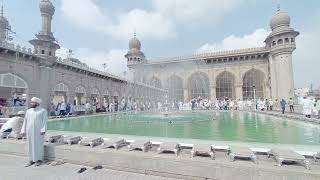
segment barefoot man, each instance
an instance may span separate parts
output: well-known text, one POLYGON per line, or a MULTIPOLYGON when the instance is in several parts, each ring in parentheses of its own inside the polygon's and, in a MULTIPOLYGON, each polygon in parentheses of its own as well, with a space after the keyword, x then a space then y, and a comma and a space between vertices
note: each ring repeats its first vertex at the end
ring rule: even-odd
POLYGON ((26 165, 26 167, 28 167, 34 164, 37 166, 40 166, 43 160, 44 152, 44 136, 46 131, 47 119, 48 119, 46 110, 40 107, 41 101, 39 98, 35 97, 34 96, 31 100, 30 104, 31 108, 27 110, 24 121, 23 126, 21 130, 21 134, 23 134, 26 136, 28 143, 28 151, 29 161, 26 165))

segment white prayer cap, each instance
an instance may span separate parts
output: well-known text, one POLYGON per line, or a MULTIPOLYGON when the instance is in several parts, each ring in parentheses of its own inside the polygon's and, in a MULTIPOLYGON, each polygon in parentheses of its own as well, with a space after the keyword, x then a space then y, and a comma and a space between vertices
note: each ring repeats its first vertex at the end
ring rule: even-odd
POLYGON ((26 113, 24 111, 20 111, 16 114, 19 115, 24 115, 26 113))
POLYGON ((36 103, 41 104, 41 99, 36 97, 32 97, 34 98, 31 98, 31 102, 35 102, 36 103))

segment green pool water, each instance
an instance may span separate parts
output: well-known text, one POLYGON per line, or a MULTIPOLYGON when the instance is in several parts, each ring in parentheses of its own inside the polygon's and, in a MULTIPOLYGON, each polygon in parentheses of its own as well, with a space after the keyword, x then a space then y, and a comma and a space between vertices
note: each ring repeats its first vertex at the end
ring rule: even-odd
POLYGON ((253 113, 241 112, 186 112, 184 113, 176 113, 170 114, 168 118, 161 114, 128 114, 106 115, 91 117, 82 117, 58 121, 52 121, 48 122, 48 129, 51 130, 65 131, 86 132, 112 134, 118 134, 142 136, 148 136, 176 138, 210 140, 223 141, 250 142, 280 144, 320 145, 320 126, 286 119, 282 119, 270 116, 253 113))

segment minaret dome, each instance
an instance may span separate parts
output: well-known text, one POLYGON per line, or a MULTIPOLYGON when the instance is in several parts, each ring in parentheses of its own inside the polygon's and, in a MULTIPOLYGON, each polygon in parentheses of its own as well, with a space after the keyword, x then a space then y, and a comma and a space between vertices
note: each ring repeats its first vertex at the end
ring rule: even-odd
POLYGON ((51 0, 41 0, 40 4, 39 5, 40 10, 42 14, 47 14, 51 16, 53 16, 55 11, 55 7, 54 6, 50 1, 51 0))

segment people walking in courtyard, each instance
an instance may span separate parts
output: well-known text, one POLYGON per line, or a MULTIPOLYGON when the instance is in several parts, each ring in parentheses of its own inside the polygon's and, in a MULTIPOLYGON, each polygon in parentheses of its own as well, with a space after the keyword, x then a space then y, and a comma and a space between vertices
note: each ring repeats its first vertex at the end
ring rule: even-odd
POLYGON ((63 101, 61 104, 59 116, 64 116, 66 112, 66 103, 63 101))
POLYGON ((311 117, 313 106, 313 101, 309 99, 306 98, 308 97, 303 97, 302 101, 301 102, 303 109, 303 113, 302 111, 303 115, 304 115, 308 118, 312 118, 311 117))
POLYGON ((52 102, 51 102, 49 115, 52 116, 56 116, 56 107, 54 103, 52 102))
POLYGON ((316 104, 315 108, 317 112, 317 116, 319 116, 316 118, 320 119, 320 99, 318 99, 316 103, 316 104))
POLYGON ((270 110, 270 102, 267 98, 265 101, 265 106, 268 111, 270 110))
POLYGON ((273 109, 274 104, 271 98, 269 101, 269 110, 272 111, 273 109))
POLYGON ((56 116, 59 116, 61 108, 61 103, 59 102, 56 107, 56 116))
POLYGON ((291 114, 292 113, 294 113, 294 102, 292 98, 290 98, 290 100, 288 102, 291 114))
POLYGON ((260 111, 264 111, 265 109, 265 102, 263 98, 262 98, 258 100, 258 110, 260 111))
POLYGON ((277 111, 281 110, 279 108, 279 100, 277 98, 274 103, 274 107, 276 111, 277 111))
POLYGON ((85 110, 86 114, 89 114, 91 109, 91 105, 88 101, 85 105, 85 110))
POLYGON ((287 102, 283 99, 280 101, 280 105, 282 110, 282 114, 286 113, 285 112, 285 110, 287 102))
POLYGON ((47 111, 41 107, 40 108, 41 101, 42 100, 36 97, 32 97, 30 104, 31 108, 27 110, 21 131, 21 134, 25 135, 27 137, 28 145, 28 153, 29 161, 26 165, 26 167, 28 167, 34 164, 37 166, 40 166, 43 160, 44 154, 44 137, 46 132, 47 124, 47 111))

